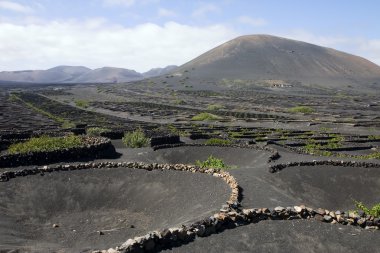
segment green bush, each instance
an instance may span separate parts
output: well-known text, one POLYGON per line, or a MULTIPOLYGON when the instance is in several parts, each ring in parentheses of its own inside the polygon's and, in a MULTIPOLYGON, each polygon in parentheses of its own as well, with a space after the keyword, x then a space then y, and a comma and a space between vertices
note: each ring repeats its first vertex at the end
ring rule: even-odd
POLYGON ((211 111, 223 109, 224 107, 222 105, 218 104, 211 104, 207 106, 207 110, 213 110, 211 111))
POLYGON ((76 106, 84 108, 87 108, 89 105, 88 101, 84 100, 76 100, 75 103, 76 106))
POLYGON ((146 137, 144 133, 141 129, 138 129, 132 132, 127 132, 125 133, 123 138, 122 139, 123 143, 128 147, 133 148, 138 148, 145 147, 149 145, 150 139, 146 137))
POLYGON ((215 157, 211 155, 204 161, 200 161, 198 160, 194 163, 201 168, 210 168, 223 169, 227 169, 230 167, 226 165, 223 160, 215 157))
POLYGON ((375 204, 375 205, 370 208, 366 206, 361 202, 355 201, 354 199, 355 205, 358 209, 363 211, 365 214, 376 217, 376 218, 380 217, 380 203, 375 204))
POLYGON ((86 131, 87 135, 92 136, 101 136, 102 133, 110 132, 110 129, 97 127, 91 127, 93 128, 88 128, 86 131))
POLYGON ((32 138, 25 142, 13 144, 8 148, 8 153, 13 154, 18 153, 41 152, 45 152, 63 149, 78 147, 83 145, 83 140, 80 136, 69 135, 71 136, 59 137, 55 137, 43 136, 35 138, 32 138))
POLYGON ((218 138, 210 138, 212 139, 208 139, 205 143, 207 145, 228 145, 232 144, 232 141, 231 140, 227 140, 218 138))
POLYGON ((194 121, 213 121, 222 119, 222 118, 216 115, 209 113, 200 113, 197 115, 193 116, 191 120, 194 121))
POLYGON ((297 107, 290 108, 288 111, 292 113, 302 113, 309 114, 314 112, 316 111, 312 108, 307 106, 295 106, 297 107))

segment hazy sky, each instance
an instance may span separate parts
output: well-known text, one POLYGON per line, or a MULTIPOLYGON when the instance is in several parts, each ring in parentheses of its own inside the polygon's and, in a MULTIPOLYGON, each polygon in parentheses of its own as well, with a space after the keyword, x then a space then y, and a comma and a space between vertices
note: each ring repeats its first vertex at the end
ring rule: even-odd
POLYGON ((250 0, 241 1, 227 0, 213 1, 179 0, 8 0, 0 0, 0 70, 44 69, 60 65, 81 65, 93 68, 105 66, 120 67, 144 71, 154 67, 161 67, 173 64, 179 65, 220 44, 241 35, 252 34, 269 34, 301 40, 333 48, 362 56, 380 65, 380 1, 334 0, 311 1, 301 0, 264 0, 260 1, 250 0))

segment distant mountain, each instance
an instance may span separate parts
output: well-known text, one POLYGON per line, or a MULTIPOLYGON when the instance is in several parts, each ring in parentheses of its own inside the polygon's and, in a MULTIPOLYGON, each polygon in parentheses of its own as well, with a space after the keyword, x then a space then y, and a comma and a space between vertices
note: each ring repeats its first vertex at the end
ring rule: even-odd
POLYGON ((354 87, 380 87, 380 67, 377 65, 363 58, 332 49, 298 41, 267 35, 252 35, 239 37, 221 45, 203 54, 189 62, 179 67, 175 71, 177 76, 186 77, 189 82, 198 83, 201 81, 213 80, 218 81, 225 79, 230 80, 245 80, 269 82, 277 82, 281 83, 281 80, 291 81, 297 83, 312 85, 316 84, 320 87, 331 88, 354 87))
POLYGON ((135 71, 121 68, 105 67, 92 70, 86 67, 80 66, 59 66, 45 70, 35 70, 13 71, 4 71, 0 72, 0 83, 14 82, 27 83, 116 83, 140 80, 144 78, 153 77, 166 74, 176 68, 176 66, 168 66, 164 68, 155 68, 142 74, 135 71))
POLYGON ((3 81, 23 82, 40 83, 56 83, 67 82, 74 79, 83 74, 92 70, 86 67, 78 66, 59 66, 46 70, 36 70, 14 71, 6 71, 0 72, 0 80, 3 81))
POLYGON ((133 70, 130 70, 121 68, 105 67, 104 67, 102 68, 95 69, 84 74, 70 81, 70 82, 75 83, 116 83, 132 81, 139 80, 143 79, 143 75, 133 70))
POLYGON ((142 75, 146 78, 148 78, 163 75, 170 73, 172 71, 178 67, 175 65, 170 65, 164 68, 154 68, 146 72, 142 73, 142 75))

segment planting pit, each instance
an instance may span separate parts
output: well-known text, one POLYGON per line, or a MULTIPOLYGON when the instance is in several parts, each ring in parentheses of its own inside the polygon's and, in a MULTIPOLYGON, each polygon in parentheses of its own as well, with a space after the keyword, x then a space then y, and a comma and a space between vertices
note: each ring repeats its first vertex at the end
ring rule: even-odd
POLYGON ((230 191, 229 187, 222 180, 205 174, 174 171, 143 170, 123 168, 114 168, 110 169, 93 169, 45 173, 43 177, 38 175, 14 178, 8 181, 0 183, 0 245, 3 250, 17 250, 29 252, 53 252, 61 250, 63 252, 90 252, 94 249, 113 247, 122 243, 131 237, 143 234, 153 230, 176 226, 209 216, 218 211, 228 198, 230 191))

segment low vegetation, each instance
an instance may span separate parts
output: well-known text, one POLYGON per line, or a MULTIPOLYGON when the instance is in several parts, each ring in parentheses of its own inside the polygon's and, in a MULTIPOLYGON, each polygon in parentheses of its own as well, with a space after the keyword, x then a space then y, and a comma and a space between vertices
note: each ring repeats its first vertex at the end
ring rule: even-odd
POLYGON ((233 141, 224 139, 216 138, 210 138, 212 139, 208 139, 205 143, 207 145, 231 145, 233 141))
POLYGON ((219 110, 224 108, 224 106, 220 104, 211 104, 207 106, 207 110, 214 111, 219 110))
POLYGON ((194 121, 214 121, 222 119, 222 118, 216 115, 209 113, 207 113, 203 112, 205 113, 200 113, 194 116, 193 116, 191 120, 194 121))
POLYGON ((79 100, 75 100, 75 105, 82 108, 88 108, 89 106, 89 102, 85 100, 81 100, 77 99, 79 100))
POLYGON ((141 129, 138 129, 132 132, 127 132, 125 133, 123 138, 122 139, 123 143, 128 147, 133 148, 138 148, 145 147, 149 145, 150 140, 144 133, 141 129))
POLYGON ((365 206, 362 202, 354 201, 357 208, 362 211, 367 215, 374 216, 372 217, 379 218, 380 216, 380 203, 375 204, 374 206, 370 207, 365 206))
POLYGON ((13 144, 8 148, 8 153, 13 154, 19 153, 42 152, 46 152, 64 149, 79 147, 83 145, 83 139, 78 136, 70 135, 63 137, 54 137, 44 136, 32 138, 25 142, 13 144))
POLYGON ((288 111, 292 113, 301 113, 308 114, 313 113, 316 111, 312 108, 307 106, 295 106, 297 107, 290 108, 288 111))
POLYGON ((201 168, 208 168, 223 169, 227 169, 230 167, 226 165, 223 160, 215 157, 211 155, 204 161, 199 161, 198 159, 195 163, 197 167, 198 166, 201 168))
POLYGON ((91 127, 86 130, 87 135, 92 136, 101 136, 101 134, 106 133, 111 131, 111 130, 107 128, 95 127, 91 127))

